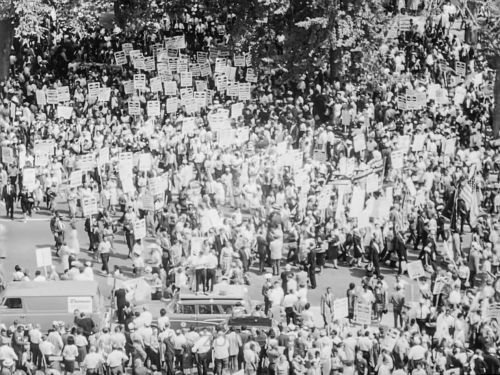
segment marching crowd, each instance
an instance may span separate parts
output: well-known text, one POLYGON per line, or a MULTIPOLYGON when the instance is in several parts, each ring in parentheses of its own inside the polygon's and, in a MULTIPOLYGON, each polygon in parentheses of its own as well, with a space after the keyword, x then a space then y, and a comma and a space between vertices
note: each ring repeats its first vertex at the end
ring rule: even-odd
POLYGON ((330 79, 328 70, 319 69, 314 76, 304 75, 291 83, 278 69, 266 73, 250 67, 252 61, 227 54, 225 25, 235 21, 232 14, 211 15, 200 6, 187 7, 174 17, 159 9, 157 23, 134 30, 108 30, 92 23, 85 34, 58 27, 49 39, 17 39, 11 54, 11 77, 0 86, 2 163, 0 189, 8 218, 13 218, 18 200, 25 220, 38 210, 53 211, 50 227, 63 273, 54 267, 46 277, 17 265, 12 281, 93 280, 96 263, 104 275, 144 278, 150 282, 153 299, 171 298, 181 287, 208 294, 218 282, 244 285, 254 264, 262 276, 262 304, 250 313, 257 316, 272 316, 276 324, 269 330, 247 327, 211 330, 190 328, 172 330, 166 313, 154 318, 148 310, 137 312, 120 298, 119 325, 97 328, 88 316, 76 314, 73 327, 55 322, 49 333, 16 323, 0 328, 0 359, 3 375, 18 369, 30 373, 37 368, 52 371, 123 374, 130 367, 135 374, 165 373, 228 373, 293 375, 368 374, 491 374, 500 372, 497 277, 500 263, 499 173, 495 144, 486 133, 492 123, 491 73, 474 40, 464 40, 452 26, 461 13, 447 0, 437 15, 428 17, 424 25, 401 26, 396 39, 384 39, 378 50, 365 52, 372 65, 352 60, 353 71, 344 70, 342 81, 330 79), (347 316, 339 316, 331 284, 321 296, 320 310, 325 326, 316 326, 307 292, 318 287, 315 275, 341 267, 363 268, 367 275, 346 290, 347 316), (115 238, 126 241, 131 272, 112 265, 115 238), (82 216, 93 262, 81 262, 77 222, 82 216), (69 87, 70 97, 57 104, 48 104, 50 91, 69 87), (406 275, 418 279, 418 298, 410 300, 406 275), (380 267, 394 268, 396 284, 388 286, 380 267), (131 43, 127 61, 119 67, 116 53, 131 43), (137 71, 146 72, 150 87, 139 89, 137 71), (391 329, 380 323, 389 310, 395 317, 391 329), (369 306, 369 321, 359 319, 358 306, 369 306), (242 95, 244 81, 252 83, 252 98, 242 95), (146 70, 145 61, 155 53, 156 69, 146 70), (185 83, 184 57, 192 77, 185 83), (67 215, 61 215, 60 202, 67 201, 67 215), (228 94, 237 82, 240 93, 228 94), (148 103, 159 101, 158 112, 148 103), (72 107, 69 116, 59 108, 72 107), (166 91, 174 82, 174 95, 166 91))

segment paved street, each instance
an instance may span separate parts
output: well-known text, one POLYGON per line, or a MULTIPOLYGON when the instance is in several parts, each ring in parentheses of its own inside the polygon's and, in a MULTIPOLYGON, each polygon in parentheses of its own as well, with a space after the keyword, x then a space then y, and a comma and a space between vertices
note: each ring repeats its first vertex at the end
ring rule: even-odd
MULTIPOLYGON (((35 248, 53 246, 54 241, 49 227, 50 213, 44 210, 35 213, 33 217, 24 222, 20 210, 16 209, 16 219, 12 221, 5 218, 5 210, 2 204, 0 210, 0 222, 6 229, 5 238, 2 245, 6 253, 6 257, 3 262, 3 269, 9 281, 15 265, 18 264, 29 269, 32 278, 36 269, 35 248)), ((350 281, 359 285, 360 278, 365 275, 364 269, 341 267, 336 270, 327 267, 322 275, 317 275, 317 288, 309 291, 309 300, 319 318, 319 305, 320 297, 327 286, 332 286, 335 297, 339 298, 344 297, 350 281)), ((127 250, 123 234, 118 234, 115 240, 115 251, 110 260, 110 266, 119 265, 123 269, 125 274, 131 275, 131 262, 127 257, 127 250)), ((256 268, 252 268, 250 284, 248 288, 252 300, 262 300, 261 289, 264 280, 261 275, 255 272, 256 268)), ((80 218, 76 221, 81 249, 80 261, 92 260, 87 251, 89 243, 88 238, 84 230, 84 220, 80 218)), ((96 263, 94 266, 96 277, 104 294, 110 295, 110 289, 107 285, 106 278, 99 273, 100 265, 96 263)), ((392 291, 395 271, 383 266, 382 271, 392 291)), ((410 283, 414 286, 407 289, 407 299, 416 299, 417 293, 415 283, 410 283)), ((63 272, 63 267, 53 251, 53 263, 57 268, 58 272, 63 272)), ((59 203, 57 207, 64 215, 66 208, 65 204, 59 203)), ((384 317, 383 322, 392 322, 392 316, 388 314, 384 317)), ((410 254, 411 260, 415 259, 415 254, 410 254)), ((65 219, 66 227, 69 227, 67 219, 65 219)))

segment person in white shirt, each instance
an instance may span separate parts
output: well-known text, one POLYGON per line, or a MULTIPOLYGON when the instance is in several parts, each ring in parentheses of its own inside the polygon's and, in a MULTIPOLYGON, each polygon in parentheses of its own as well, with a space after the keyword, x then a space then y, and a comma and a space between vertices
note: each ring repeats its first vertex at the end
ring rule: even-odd
POLYGON ((290 290, 288 294, 284 296, 283 301, 283 306, 285 310, 286 316, 286 320, 287 326, 291 322, 296 325, 296 318, 297 314, 296 305, 297 305, 299 300, 297 296, 293 291, 294 290, 290 290))
POLYGON ((170 321, 166 311, 163 307, 160 311, 160 316, 157 321, 157 325, 160 332, 162 332, 167 329, 170 325, 170 321))
POLYGON ((95 375, 99 374, 99 371, 104 362, 103 356, 97 352, 96 346, 92 345, 82 364, 83 369, 84 368, 87 375, 95 375))
POLYGON ((215 283, 216 285, 216 272, 218 264, 218 260, 216 255, 214 251, 211 251, 207 254, 206 259, 206 289, 211 291, 212 293, 214 285, 215 283))
POLYGON ((196 292, 200 292, 199 291, 200 282, 202 284, 202 288, 204 293, 206 292, 206 270, 207 256, 206 256, 204 251, 200 250, 199 254, 194 259, 194 263, 196 283, 196 292))
POLYGON ((216 374, 220 374, 224 373, 224 370, 228 368, 229 360, 229 341, 222 330, 217 331, 217 336, 213 342, 213 348, 215 372, 216 374))
POLYGON ((35 282, 45 282, 47 281, 46 277, 42 275, 40 270, 38 270, 35 272, 35 276, 33 280, 35 282))
POLYGON ((127 360, 128 362, 128 357, 123 351, 121 348, 113 348, 112 352, 108 355, 106 362, 110 369, 112 375, 115 375, 124 374, 123 365, 127 360))

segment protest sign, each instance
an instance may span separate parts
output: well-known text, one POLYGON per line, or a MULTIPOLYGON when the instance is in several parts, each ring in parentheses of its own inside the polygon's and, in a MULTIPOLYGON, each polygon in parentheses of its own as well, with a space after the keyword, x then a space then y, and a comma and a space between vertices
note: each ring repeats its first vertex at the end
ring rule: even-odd
POLYGON ((99 89, 98 99, 98 102, 109 102, 110 99, 111 89, 112 88, 106 87, 99 89))
POLYGON ((33 168, 26 168, 24 169, 23 170, 23 186, 27 188, 29 190, 27 191, 31 191, 35 188, 36 184, 36 170, 33 168))
POLYGON ((110 152, 109 147, 104 147, 99 150, 98 161, 99 165, 103 165, 109 163, 110 159, 110 152))
POLYGON ((148 72, 152 72, 152 71, 156 70, 155 59, 154 57, 145 57, 144 60, 144 70, 148 72))
POLYGON ((377 174, 376 173, 372 173, 367 177, 366 184, 366 191, 367 193, 371 193, 376 191, 379 190, 379 179, 377 174))
POLYGON ((115 64, 119 66, 121 66, 127 64, 127 62, 126 53, 123 51, 119 51, 114 53, 115 60, 115 64))
POLYGON ((162 83, 161 78, 157 77, 152 77, 150 80, 150 89, 152 93, 155 93, 163 91, 162 83))
POLYGON ((47 104, 46 96, 45 91, 41 90, 36 90, 36 99, 37 103, 39 106, 43 106, 47 104))
POLYGON ((358 324, 365 325, 370 325, 371 323, 371 306, 369 303, 365 303, 360 301, 357 301, 355 305, 354 312, 354 322, 358 324))
POLYGON ((255 73, 254 69, 248 68, 246 74, 246 81, 252 83, 256 83, 257 81, 257 77, 255 73))
POLYGON ((178 98, 174 97, 176 98, 167 98, 166 103, 166 111, 169 115, 171 113, 176 113, 178 109, 178 98))
POLYGON ((417 191, 411 178, 407 178, 405 181, 405 183, 407 187, 408 191, 410 194, 410 196, 416 196, 417 191))
POLYGON ((69 87, 67 86, 62 86, 57 88, 57 98, 58 102, 67 102, 71 100, 70 95, 69 87))
POLYGON ((333 305, 333 316, 335 320, 339 319, 343 319, 347 317, 348 315, 348 299, 349 298, 346 297, 342 298, 338 298, 334 300, 333 305))
POLYGON ((126 80, 128 81, 123 81, 124 91, 126 95, 130 95, 134 93, 134 82, 131 80, 126 80))
POLYGON ((142 114, 141 113, 140 102, 139 100, 134 98, 130 98, 128 101, 128 111, 129 115, 133 116, 142 114))
POLYGON ((177 83, 174 81, 166 81, 168 82, 163 82, 164 91, 165 95, 170 96, 176 96, 177 94, 177 83))
POLYGON ((73 113, 73 107, 66 106, 62 105, 58 105, 57 110, 57 116, 58 118, 62 118, 67 120, 71 119, 71 117, 73 113))
POLYGON ((86 217, 97 214, 98 213, 98 209, 97 200, 95 197, 87 197, 82 199, 82 207, 83 215, 86 217))
POLYGON ((68 184, 70 188, 76 188, 82 185, 82 171, 80 170, 74 170, 76 171, 72 171, 69 177, 69 182, 68 184))
POLYGON ((93 154, 85 154, 87 155, 82 155, 78 157, 77 162, 77 168, 78 168, 84 171, 88 171, 94 169, 95 165, 95 161, 94 156, 93 154))
POLYGON ((425 273, 421 260, 411 262, 407 263, 407 268, 408 274, 411 279, 417 279, 423 276, 425 276, 425 273))
POLYGON ((58 99, 57 90, 55 89, 50 89, 46 90, 46 103, 49 104, 54 104, 52 105, 58 104, 58 99))
POLYGON ((37 167, 45 167, 49 164, 50 160, 49 155, 46 153, 35 153, 35 157, 34 159, 36 168, 37 167))
POLYGON ((158 100, 149 100, 147 103, 147 113, 148 117, 160 117, 160 101, 158 100))
POLYGON ((238 96, 239 100, 250 100, 251 98, 251 87, 250 83, 239 83, 238 92, 238 96))
POLYGON ((232 97, 238 97, 239 95, 239 84, 236 82, 229 82, 227 86, 227 90, 226 95, 232 97))
POLYGON ((245 67, 245 56, 243 55, 235 55, 233 59, 234 61, 234 66, 237 67, 245 67))
POLYGON ((416 152, 424 150, 423 149, 426 138, 426 135, 424 134, 416 134, 414 137, 413 143, 412 146, 412 151, 416 152))
POLYGON ((350 209, 349 213, 351 217, 356 217, 363 211, 365 200, 365 193, 364 189, 363 189, 358 186, 354 186, 353 188, 351 201, 350 205, 350 209))
POLYGON ((143 74, 134 74, 133 78, 134 86, 134 90, 146 90, 146 76, 143 74))
POLYGON ((359 134, 355 136, 354 135, 353 142, 354 150, 357 152, 364 151, 362 150, 366 149, 366 143, 364 134, 359 134))
POLYGON ((88 85, 88 94, 89 98, 97 98, 99 94, 100 83, 98 82, 89 82, 88 85))
POLYGON ((128 56, 133 49, 133 47, 132 43, 123 43, 122 46, 122 51, 128 56))
POLYGON ((1 148, 2 156, 2 162, 5 164, 9 164, 14 163, 15 159, 14 158, 14 153, 12 148, 10 147, 4 146, 1 148))
POLYGON ((147 171, 151 170, 152 166, 152 157, 150 153, 141 153, 139 157, 139 161, 138 166, 140 171, 147 171))
POLYGON ((141 239, 145 238, 147 233, 146 230, 146 226, 145 219, 140 219, 135 221, 134 220, 133 226, 134 238, 137 239, 141 239))
POLYGON ((455 70, 456 74, 460 77, 466 77, 466 65, 465 63, 460 61, 456 61, 455 64, 455 70))
POLYGON ((149 211, 154 211, 154 197, 150 194, 144 194, 142 198, 143 209, 149 211))
POLYGON ((39 248, 35 249, 35 253, 36 261, 37 268, 42 268, 53 265, 52 264, 52 257, 51 248, 49 247, 45 247, 43 248, 39 248))
POLYGON ((455 155, 456 143, 456 138, 450 138, 445 140, 444 151, 445 155, 455 155))
POLYGON ((402 169, 404 164, 404 152, 402 151, 392 151, 391 154, 391 160, 392 168, 395 169, 402 169))
POLYGON ((181 87, 191 87, 193 83, 193 77, 192 72, 186 71, 183 72, 182 71, 180 75, 181 79, 181 87))

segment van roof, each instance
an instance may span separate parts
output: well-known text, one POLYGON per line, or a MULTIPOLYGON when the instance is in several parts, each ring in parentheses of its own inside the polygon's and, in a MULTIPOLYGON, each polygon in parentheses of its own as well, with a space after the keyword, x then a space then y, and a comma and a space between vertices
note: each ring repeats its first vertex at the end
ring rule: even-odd
POLYGON ((214 291, 207 294, 196 294, 188 290, 181 289, 179 296, 179 301, 194 300, 204 300, 204 301, 212 299, 221 300, 244 300, 246 292, 245 293, 245 288, 239 285, 225 285, 215 284, 214 287, 214 291))
POLYGON ((3 297, 21 297, 44 296, 83 296, 96 295, 98 290, 98 283, 94 281, 71 281, 58 281, 36 282, 31 281, 21 282, 15 282, 9 283, 4 291, 0 295, 3 297))

